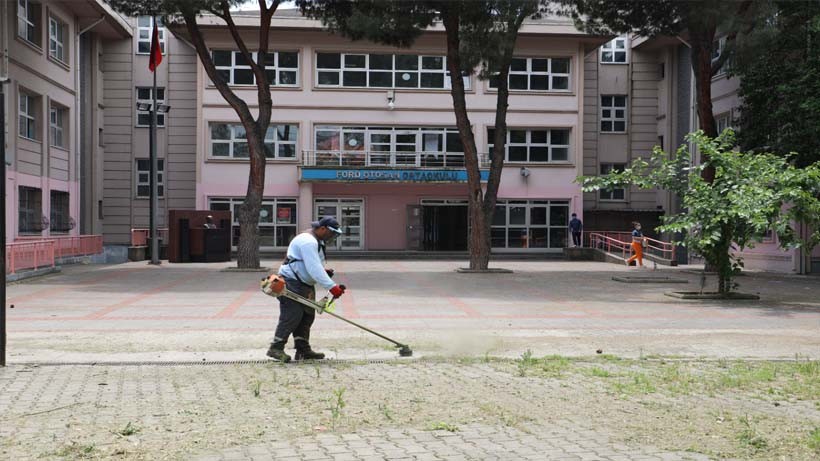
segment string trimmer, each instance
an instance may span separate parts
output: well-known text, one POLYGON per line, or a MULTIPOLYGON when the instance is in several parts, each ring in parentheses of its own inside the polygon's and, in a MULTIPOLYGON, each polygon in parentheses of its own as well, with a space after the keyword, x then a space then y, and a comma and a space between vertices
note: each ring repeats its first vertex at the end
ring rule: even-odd
MULTIPOLYGON (((335 308, 334 304, 337 298, 326 296, 317 302, 304 297, 287 289, 285 281, 281 276, 274 274, 266 278, 263 278, 260 285, 263 293, 273 297, 278 297, 283 296, 315 310, 320 314, 327 313, 332 316, 392 343, 398 348, 400 356, 405 357, 412 356, 412 351, 409 346, 398 342, 388 337, 366 327, 350 320, 334 312, 335 308)), ((346 288, 342 284, 341 288, 346 288)))

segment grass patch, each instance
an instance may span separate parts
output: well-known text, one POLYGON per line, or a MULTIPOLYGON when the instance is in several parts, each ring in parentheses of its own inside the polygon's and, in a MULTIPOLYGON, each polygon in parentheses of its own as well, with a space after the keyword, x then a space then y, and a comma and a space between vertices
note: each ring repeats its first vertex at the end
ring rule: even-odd
POLYGON ((807 438, 807 442, 806 443, 809 448, 820 454, 820 426, 813 429, 809 434, 807 438))
POLYGON ((747 415, 741 418, 740 417, 741 427, 741 431, 739 432, 737 437, 740 443, 755 453, 768 448, 768 441, 760 435, 747 415))
POLYGON ((570 367, 571 363, 569 358, 556 355, 552 355, 539 358, 534 357, 531 350, 527 350, 516 362, 518 375, 522 377, 531 375, 545 377, 558 377, 570 367))
POLYGON ((640 394, 646 394, 655 393, 657 389, 655 385, 647 374, 640 372, 631 372, 623 378, 613 383, 612 387, 615 393, 619 395, 626 396, 640 394))
POLYGON ((449 432, 456 432, 460 429, 456 426, 445 422, 438 421, 440 422, 431 423, 428 429, 432 431, 436 431, 441 430, 449 432))
POLYGON ((97 450, 95 444, 81 444, 73 441, 69 444, 62 447, 55 452, 55 456, 72 459, 92 459, 96 454, 97 450))
POLYGON ((136 426, 134 425, 129 421, 124 428, 117 432, 118 435, 126 437, 129 436, 133 435, 139 432, 141 430, 136 426))

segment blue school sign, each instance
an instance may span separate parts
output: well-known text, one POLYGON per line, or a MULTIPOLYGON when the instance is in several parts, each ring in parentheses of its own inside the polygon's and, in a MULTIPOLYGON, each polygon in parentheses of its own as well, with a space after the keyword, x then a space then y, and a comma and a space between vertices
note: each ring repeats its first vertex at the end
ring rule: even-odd
MULTIPOLYGON (((381 182, 439 183, 467 183, 467 170, 434 169, 414 170, 388 169, 335 169, 313 168, 301 168, 301 181, 362 182, 372 183, 381 182)), ((481 182, 487 182, 489 171, 481 171, 481 182)))

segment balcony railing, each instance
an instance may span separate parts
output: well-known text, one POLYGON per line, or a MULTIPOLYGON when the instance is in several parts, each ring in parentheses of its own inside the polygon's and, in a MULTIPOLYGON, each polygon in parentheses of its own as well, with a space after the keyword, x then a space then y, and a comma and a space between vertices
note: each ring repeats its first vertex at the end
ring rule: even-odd
MULTIPOLYGON (((360 168, 465 168, 464 153, 429 152, 410 152, 406 151, 396 152, 368 151, 302 151, 302 165, 312 167, 323 167, 332 168, 337 167, 360 168)), ((489 168, 489 158, 487 154, 479 154, 480 168, 489 168)))

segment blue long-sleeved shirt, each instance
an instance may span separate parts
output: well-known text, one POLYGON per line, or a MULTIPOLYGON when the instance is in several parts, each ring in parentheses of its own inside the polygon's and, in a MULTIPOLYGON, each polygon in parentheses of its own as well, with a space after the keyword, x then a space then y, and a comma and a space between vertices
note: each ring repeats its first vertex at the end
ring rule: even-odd
POLYGON ((298 278, 293 274, 297 274, 299 279, 309 285, 318 285, 326 289, 332 288, 335 284, 327 274, 324 267, 325 260, 324 253, 319 251, 319 244, 317 238, 308 232, 304 232, 296 236, 291 242, 287 251, 287 256, 292 262, 286 265, 282 265, 277 273, 285 278, 296 279, 298 278))
POLYGON ((572 218, 569 223, 569 227, 572 232, 578 233, 582 231, 582 227, 583 227, 581 220, 577 218, 572 218))

